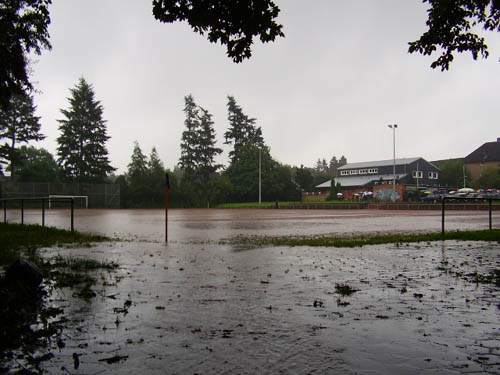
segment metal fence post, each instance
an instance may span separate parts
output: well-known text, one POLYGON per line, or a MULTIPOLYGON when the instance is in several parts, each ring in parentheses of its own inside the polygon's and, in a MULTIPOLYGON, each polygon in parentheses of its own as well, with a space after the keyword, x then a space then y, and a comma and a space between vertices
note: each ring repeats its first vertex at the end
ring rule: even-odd
POLYGON ((46 226, 45 225, 45 200, 46 199, 42 198, 42 227, 46 226))
POLYGON ((74 232, 74 198, 71 198, 71 231, 74 232))
POLYGON ((492 199, 490 199, 488 200, 489 206, 489 230, 492 230, 492 199))
POLYGON ((24 199, 21 199, 21 224, 24 224, 24 199))
POLYGON ((443 197, 442 200, 442 236, 444 236, 445 232, 445 203, 446 197, 443 197))
POLYGON ((8 222, 7 221, 7 201, 5 200, 3 201, 4 217, 4 223, 8 222))

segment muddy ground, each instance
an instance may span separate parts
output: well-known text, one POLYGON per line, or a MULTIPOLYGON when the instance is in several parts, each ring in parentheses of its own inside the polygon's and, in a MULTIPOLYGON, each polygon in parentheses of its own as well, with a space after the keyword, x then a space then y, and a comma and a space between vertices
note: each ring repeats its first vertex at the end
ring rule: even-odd
MULTIPOLYGON (((161 235, 149 236, 149 232, 123 235, 128 241, 104 243, 91 248, 53 248, 44 250, 48 256, 59 254, 111 260, 121 264, 116 273, 104 273, 98 277, 99 282, 93 289, 97 296, 87 299, 76 296, 74 290, 55 290, 50 303, 65 310, 61 315, 68 319, 61 337, 64 344, 51 348, 54 357, 40 365, 51 374, 415 374, 500 373, 500 286, 494 272, 500 269, 500 243, 447 242, 369 246, 353 249, 297 247, 245 247, 216 244, 214 240, 231 237, 230 227, 238 234, 250 225, 261 228, 260 232, 274 231, 283 234, 302 228, 322 228, 323 232, 335 232, 331 227, 335 220, 348 232, 372 222, 370 229, 385 231, 390 224, 395 231, 406 230, 413 220, 402 215, 394 219, 385 217, 340 219, 328 215, 322 221, 316 212, 311 219, 297 218, 277 221, 265 216, 255 222, 240 216, 240 220, 183 220, 178 218, 173 228, 186 227, 182 235, 169 228, 173 240, 166 246, 161 235), (401 223, 397 228, 391 220, 401 223)), ((414 220, 413 228, 418 231, 437 218, 430 214, 425 221, 414 220)), ((453 225, 467 218, 478 226, 484 225, 483 217, 463 215, 453 225)), ((155 226, 142 224, 135 228, 155 226)), ((13 363, 13 371, 20 367, 13 363)))

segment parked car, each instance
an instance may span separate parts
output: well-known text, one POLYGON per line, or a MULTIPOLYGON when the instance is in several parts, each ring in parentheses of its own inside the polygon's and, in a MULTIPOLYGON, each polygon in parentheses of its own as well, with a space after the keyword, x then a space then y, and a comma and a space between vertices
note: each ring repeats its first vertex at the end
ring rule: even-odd
POLYGON ((433 193, 428 195, 424 196, 421 201, 425 203, 437 203, 441 202, 442 198, 442 195, 440 194, 433 193))
POLYGON ((482 193, 478 195, 478 198, 482 198, 489 199, 487 198, 495 199, 499 199, 500 197, 500 193, 488 192, 484 193, 482 193))

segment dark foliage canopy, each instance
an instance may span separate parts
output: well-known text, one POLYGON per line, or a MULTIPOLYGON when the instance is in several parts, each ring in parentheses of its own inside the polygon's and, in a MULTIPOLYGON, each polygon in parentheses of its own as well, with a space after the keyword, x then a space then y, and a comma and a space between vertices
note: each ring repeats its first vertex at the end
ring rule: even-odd
POLYGON ((0 141, 4 141, 0 145, 0 161, 7 161, 10 165, 11 176, 15 177, 16 167, 20 162, 19 144, 42 140, 46 137, 40 133, 41 124, 39 123, 40 118, 34 114, 36 108, 33 103, 33 98, 25 93, 13 95, 9 103, 8 109, 4 110, 0 110, 0 141))
POLYGON ((59 182, 61 175, 59 167, 52 154, 45 149, 41 148, 36 148, 32 146, 28 147, 24 145, 19 149, 20 157, 20 162, 16 172, 17 180, 23 182, 59 182))
POLYGON ((283 37, 282 25, 277 24, 275 20, 281 10, 270 0, 153 0, 153 16, 161 22, 170 23, 177 21, 187 21, 194 31, 202 35, 206 34, 209 41, 213 43, 219 42, 227 47, 227 54, 234 62, 238 63, 251 56, 251 47, 254 37, 258 37, 263 43, 273 41, 278 37, 283 37))
POLYGON ((7 108, 12 94, 20 94, 28 89, 32 88, 28 73, 28 55, 31 51, 39 55, 43 49, 50 49, 48 26, 50 22, 48 7, 52 0, 0 0, 0 108, 7 108))
POLYGON ((475 60, 480 56, 486 58, 489 54, 485 39, 476 33, 480 27, 487 31, 500 31, 500 0, 422 0, 429 3, 427 26, 428 30, 416 41, 409 43, 409 53, 419 52, 424 55, 431 55, 439 49, 443 52, 431 65, 432 69, 439 67, 442 71, 448 70, 456 52, 460 53, 469 51, 475 60))

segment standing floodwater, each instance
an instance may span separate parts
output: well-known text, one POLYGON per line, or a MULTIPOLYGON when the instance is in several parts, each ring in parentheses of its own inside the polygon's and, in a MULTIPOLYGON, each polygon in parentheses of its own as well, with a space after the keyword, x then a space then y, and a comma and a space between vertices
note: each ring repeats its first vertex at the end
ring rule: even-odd
MULTIPOLYGON (((169 214, 169 241, 217 240, 238 235, 262 235, 279 236, 284 235, 355 234, 359 233, 430 232, 437 232, 441 230, 441 214, 440 210, 426 211, 353 210, 283 210, 261 209, 170 209, 169 214)), ((136 239, 150 241, 165 241, 165 215, 163 210, 156 209, 146 210, 86 210, 82 209, 75 212, 75 226, 76 230, 101 234, 126 239, 136 239)), ((488 229, 488 211, 446 211, 446 230, 488 229)), ((69 210, 51 210, 47 212, 46 224, 62 228, 70 228, 69 210)), ((25 223, 41 223, 40 211, 30 210, 25 213, 25 223)), ((10 210, 8 214, 9 221, 20 222, 20 214, 18 210, 10 210)), ((500 211, 493 211, 493 227, 500 227, 500 211)))
MULTIPOLYGON (((496 243, 446 241, 429 243, 368 246, 357 248, 267 247, 218 245, 217 240, 243 234, 277 235, 409 231, 440 231, 440 213, 429 212, 238 210, 171 210, 170 243, 163 244, 163 213, 158 210, 119 211, 82 210, 77 213, 77 229, 119 236, 127 241, 98 244, 91 248, 53 248, 45 250, 46 255, 81 256, 99 260, 111 260, 121 264, 117 273, 92 287, 97 297, 87 299, 79 297, 71 290, 55 291, 51 302, 62 309, 68 321, 63 337, 64 344, 53 351, 54 357, 42 365, 49 373, 116 374, 430 374, 499 373, 500 341, 500 244, 496 243)), ((463 212, 448 216, 448 228, 487 228, 487 213, 463 212)))

